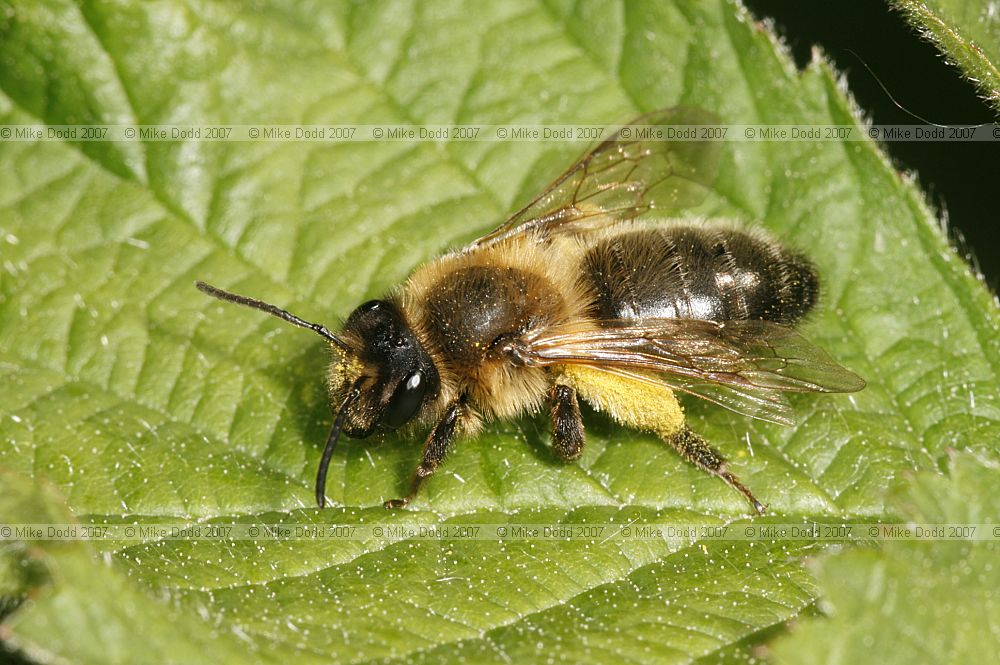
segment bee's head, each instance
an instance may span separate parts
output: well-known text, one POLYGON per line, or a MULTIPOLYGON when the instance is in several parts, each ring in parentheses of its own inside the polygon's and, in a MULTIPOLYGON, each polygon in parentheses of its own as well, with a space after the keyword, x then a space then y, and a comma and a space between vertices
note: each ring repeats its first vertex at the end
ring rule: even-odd
POLYGON ((341 362, 336 363, 331 374, 331 386, 340 399, 344 433, 353 438, 366 438, 378 429, 392 430, 411 422, 425 402, 436 397, 439 386, 438 373, 432 361, 394 303, 382 300, 374 300, 361 305, 351 313, 344 326, 343 334, 350 349, 341 362))
POLYGON ((379 429, 393 430, 406 424, 417 415, 422 405, 436 397, 440 386, 438 373, 433 363, 395 304, 389 301, 376 300, 365 303, 352 312, 345 323, 342 337, 334 334, 322 325, 308 322, 272 304, 222 290, 202 282, 196 282, 197 288, 210 296, 264 311, 295 325, 312 330, 330 342, 341 353, 341 359, 333 365, 330 380, 335 399, 336 415, 320 464, 317 477, 316 496, 320 508, 325 505, 325 483, 327 469, 341 431, 354 438, 366 438, 379 429))

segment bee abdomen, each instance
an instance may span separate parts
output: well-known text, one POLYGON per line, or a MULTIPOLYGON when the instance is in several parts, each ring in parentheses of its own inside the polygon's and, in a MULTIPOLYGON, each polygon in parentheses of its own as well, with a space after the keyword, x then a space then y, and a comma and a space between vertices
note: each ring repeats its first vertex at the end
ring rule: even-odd
POLYGON ((600 240, 586 252, 581 266, 580 281, 592 298, 591 308, 594 315, 603 319, 691 318, 716 321, 765 320, 791 325, 804 316, 814 305, 818 297, 819 283, 814 267, 807 259, 786 249, 767 237, 726 227, 674 225, 627 231, 600 240))

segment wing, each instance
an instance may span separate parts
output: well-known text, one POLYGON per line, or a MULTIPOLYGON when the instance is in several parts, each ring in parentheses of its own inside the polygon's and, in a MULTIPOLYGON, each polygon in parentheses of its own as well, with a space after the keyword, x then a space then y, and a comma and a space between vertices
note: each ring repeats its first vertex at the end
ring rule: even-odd
POLYGON ((487 245, 524 232, 537 230, 547 235, 558 230, 580 230, 593 226, 635 217, 651 209, 674 210, 695 205, 704 199, 715 179, 721 155, 721 141, 702 140, 698 126, 718 124, 717 118, 700 109, 678 107, 658 111, 636 118, 579 160, 537 197, 496 229, 470 245, 470 249, 487 245), (695 136, 667 138, 685 130, 695 136), (664 126, 672 126, 673 135, 664 126))
POLYGON ((641 322, 613 321, 598 329, 585 329, 582 324, 528 340, 527 360, 538 365, 581 364, 631 379, 667 384, 677 389, 709 400, 736 412, 756 418, 785 425, 793 424, 791 409, 782 392, 852 392, 862 389, 865 383, 861 378, 836 363, 826 352, 812 344, 789 327, 768 321, 734 321, 722 323, 700 320, 658 319, 641 322))

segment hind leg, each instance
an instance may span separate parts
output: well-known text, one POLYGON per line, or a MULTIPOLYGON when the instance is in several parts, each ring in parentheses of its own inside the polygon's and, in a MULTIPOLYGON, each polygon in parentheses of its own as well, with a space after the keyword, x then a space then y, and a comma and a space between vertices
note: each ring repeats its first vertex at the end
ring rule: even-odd
POLYGON ((581 366, 567 366, 562 369, 560 382, 572 388, 598 410, 607 412, 613 419, 627 426, 640 430, 654 433, 673 447, 687 460, 705 471, 721 478, 744 495, 758 513, 762 515, 766 508, 729 470, 725 459, 703 438, 689 429, 685 422, 683 410, 674 393, 668 386, 628 380, 608 373, 581 366))
POLYGON ((767 507, 759 502, 750 490, 739 481, 733 474, 728 471, 728 464, 719 452, 714 449, 705 439, 691 430, 689 426, 685 425, 680 431, 664 439, 680 453, 682 457, 703 470, 721 478, 744 495, 754 508, 758 514, 763 515, 767 507))

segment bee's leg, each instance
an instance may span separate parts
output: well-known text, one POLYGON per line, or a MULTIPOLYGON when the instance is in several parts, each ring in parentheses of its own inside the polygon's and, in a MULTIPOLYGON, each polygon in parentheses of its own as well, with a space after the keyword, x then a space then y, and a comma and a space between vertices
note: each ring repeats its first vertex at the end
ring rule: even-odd
POLYGON ((460 398, 450 404, 441 420, 434 427, 424 445, 422 460, 413 477, 409 493, 404 498, 388 500, 384 504, 385 508, 390 509, 404 507, 414 498, 425 478, 433 473, 444 458, 459 429, 460 422, 466 411, 465 400, 460 398))
POLYGON ((759 515, 765 513, 767 506, 760 503, 749 489, 740 482, 733 474, 728 471, 728 465, 724 458, 702 437, 691 430, 685 425, 682 429, 672 436, 665 438, 685 459, 702 469, 721 478, 744 495, 759 515))
POLYGON ((582 454, 585 442, 584 430, 575 389, 569 386, 555 383, 549 390, 550 413, 552 428, 552 440, 553 448, 559 457, 565 461, 572 461, 578 459, 582 454))

